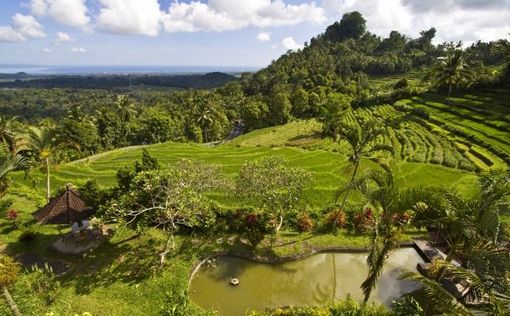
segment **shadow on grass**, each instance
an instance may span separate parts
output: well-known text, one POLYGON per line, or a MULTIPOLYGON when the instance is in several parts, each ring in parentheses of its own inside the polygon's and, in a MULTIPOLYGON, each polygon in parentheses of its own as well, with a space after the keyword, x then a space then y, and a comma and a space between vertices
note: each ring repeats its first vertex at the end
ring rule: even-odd
POLYGON ((161 246, 160 242, 140 235, 136 235, 122 241, 114 243, 108 240, 87 255, 76 264, 73 270, 66 277, 64 282, 69 282, 73 284, 77 294, 87 294, 97 287, 107 287, 116 283, 122 283, 131 285, 136 284, 155 275, 159 269, 159 263, 158 250, 161 246))

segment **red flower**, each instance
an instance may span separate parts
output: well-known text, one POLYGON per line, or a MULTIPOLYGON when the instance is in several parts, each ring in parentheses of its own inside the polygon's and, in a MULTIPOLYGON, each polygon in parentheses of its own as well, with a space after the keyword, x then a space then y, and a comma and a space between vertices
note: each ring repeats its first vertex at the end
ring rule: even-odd
POLYGON ((12 209, 10 209, 9 211, 8 209, 7 216, 9 220, 16 220, 18 216, 18 212, 16 210, 12 209))

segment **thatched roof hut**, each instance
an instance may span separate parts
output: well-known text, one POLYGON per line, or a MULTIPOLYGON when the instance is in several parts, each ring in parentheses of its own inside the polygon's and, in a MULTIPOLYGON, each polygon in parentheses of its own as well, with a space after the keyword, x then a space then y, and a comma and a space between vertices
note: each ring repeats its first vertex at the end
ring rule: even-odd
POLYGON ((78 191, 68 186, 66 191, 61 195, 53 198, 44 206, 32 214, 39 224, 70 224, 81 221, 91 216, 95 211, 87 207, 85 203, 80 197, 78 191))

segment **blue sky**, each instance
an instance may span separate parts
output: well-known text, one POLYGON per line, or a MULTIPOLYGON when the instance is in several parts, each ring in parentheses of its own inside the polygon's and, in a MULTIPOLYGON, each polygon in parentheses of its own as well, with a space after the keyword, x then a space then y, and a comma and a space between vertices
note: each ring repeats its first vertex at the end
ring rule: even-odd
POLYGON ((0 3, 0 64, 75 65, 167 65, 264 66, 289 49, 299 49, 303 43, 324 30, 327 25, 341 18, 343 13, 358 10, 366 17, 370 31, 383 36, 395 29, 411 36, 417 36, 420 31, 435 26, 438 30, 437 42, 462 40, 468 43, 479 39, 486 40, 510 37, 510 0, 328 0, 311 1, 301 0, 210 0, 206 1, 136 0, 5 0, 0 3))

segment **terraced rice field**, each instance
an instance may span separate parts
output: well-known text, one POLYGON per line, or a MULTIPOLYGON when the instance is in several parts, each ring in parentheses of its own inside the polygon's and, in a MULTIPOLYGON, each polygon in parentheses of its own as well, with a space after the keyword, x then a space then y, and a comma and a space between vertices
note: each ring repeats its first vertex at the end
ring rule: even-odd
POLYGON ((457 149, 467 161, 459 160, 460 156, 455 154, 458 160, 458 166, 463 167, 470 162, 479 170, 486 170, 490 168, 505 168, 510 161, 510 91, 504 90, 491 89, 471 94, 462 94, 451 98, 449 104, 444 96, 429 94, 411 99, 398 101, 396 105, 403 104, 417 108, 429 113, 430 118, 426 120, 419 120, 421 124, 438 135, 442 135, 452 141, 457 149))
MULTIPOLYGON (((236 147, 228 144, 214 147, 196 144, 166 143, 144 147, 157 158, 163 166, 174 163, 181 159, 196 159, 209 163, 220 165, 226 175, 233 178, 245 162, 271 155, 281 155, 288 159, 291 165, 304 168, 314 173, 315 183, 313 187, 306 192, 307 199, 311 207, 316 208, 324 206, 332 202, 337 189, 348 177, 351 171, 350 166, 345 155, 329 151, 321 150, 310 151, 299 148, 281 147, 236 147)), ((104 187, 110 187, 116 184, 115 174, 118 169, 127 166, 132 166, 133 162, 141 157, 142 147, 131 147, 102 154, 54 168, 52 175, 53 189, 70 182, 76 185, 80 185, 91 179, 96 179, 99 184, 104 187)), ((403 185, 409 186, 432 185, 445 185, 457 188, 461 192, 470 193, 476 178, 474 174, 441 166, 402 162, 394 166, 398 181, 403 185)), ((43 197, 44 181, 42 174, 36 174, 40 182, 34 187, 29 180, 25 180, 22 174, 15 174, 12 193, 32 191, 32 196, 27 197, 43 197)), ((220 192, 213 197, 221 204, 230 206, 237 203, 231 195, 220 192)), ((374 165, 370 162, 366 162, 361 166, 361 170, 374 165)))
MULTIPOLYGON (((448 106, 444 96, 432 94, 399 101, 394 106, 388 105, 358 110, 367 116, 380 117, 386 124, 388 135, 384 141, 394 146, 396 152, 393 167, 398 183, 406 187, 433 185, 451 187, 463 193, 472 194, 477 177, 476 172, 499 168, 506 168, 510 150, 510 90, 487 90, 479 92, 454 96, 448 106), (429 118, 425 119, 401 110, 403 107, 421 109, 429 114, 429 118)), ((336 190, 349 178, 351 167, 348 161, 348 145, 320 138, 321 124, 313 120, 292 122, 288 124, 254 131, 229 142, 220 145, 170 143, 124 148, 54 167, 52 171, 52 182, 54 190, 70 182, 78 186, 93 178, 103 187, 113 187, 116 183, 116 171, 123 167, 129 167, 141 156, 142 148, 146 148, 163 166, 175 163, 181 159, 196 159, 221 166, 226 176, 234 178, 245 162, 271 155, 281 155, 288 159, 291 165, 304 168, 315 173, 315 185, 305 193, 312 208, 325 206, 333 201, 336 190)), ((28 201, 42 204, 44 195, 44 174, 36 172, 28 179, 21 173, 14 174, 10 194, 23 197, 28 201)), ((212 195, 220 204, 228 206, 237 205, 235 197, 223 191, 212 195)), ((363 162, 361 170, 373 166, 371 162, 363 162)))

